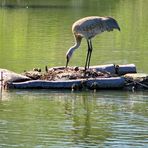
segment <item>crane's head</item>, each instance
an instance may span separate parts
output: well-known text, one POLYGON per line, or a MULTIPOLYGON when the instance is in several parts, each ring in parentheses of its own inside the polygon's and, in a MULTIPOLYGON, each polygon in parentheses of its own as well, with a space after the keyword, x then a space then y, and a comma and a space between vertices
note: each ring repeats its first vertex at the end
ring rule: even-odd
POLYGON ((74 43, 76 44, 71 47, 70 48, 67 52, 66 55, 66 61, 67 59, 66 64, 66 69, 67 67, 69 62, 71 57, 72 57, 72 55, 76 48, 77 49, 79 47, 81 42, 82 38, 81 36, 75 36, 76 43, 74 43))

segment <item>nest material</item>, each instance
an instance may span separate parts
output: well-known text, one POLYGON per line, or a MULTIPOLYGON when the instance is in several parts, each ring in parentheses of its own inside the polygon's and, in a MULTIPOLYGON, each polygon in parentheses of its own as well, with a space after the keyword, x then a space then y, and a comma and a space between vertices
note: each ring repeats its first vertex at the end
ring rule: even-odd
POLYGON ((28 71, 24 73, 24 75, 32 79, 33 80, 47 80, 51 81, 64 80, 75 80, 79 79, 96 78, 106 78, 111 77, 111 74, 108 72, 104 72, 106 71, 102 72, 98 71, 95 69, 89 69, 85 71, 83 71, 85 70, 78 67, 72 67, 72 68, 70 67, 66 69, 64 68, 66 67, 60 67, 58 68, 53 68, 46 70, 46 72, 37 71, 36 69, 32 71, 28 71))
POLYGON ((136 89, 148 89, 148 78, 147 74, 140 73, 132 74, 134 73, 130 73, 123 76, 125 77, 127 83, 126 84, 127 87, 130 87, 136 89))

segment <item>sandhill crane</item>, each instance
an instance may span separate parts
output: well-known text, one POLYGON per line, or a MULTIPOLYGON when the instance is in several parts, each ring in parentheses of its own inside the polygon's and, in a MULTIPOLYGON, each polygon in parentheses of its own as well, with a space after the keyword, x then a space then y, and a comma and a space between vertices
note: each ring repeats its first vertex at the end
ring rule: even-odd
POLYGON ((89 16, 91 17, 86 17, 79 20, 74 23, 72 27, 72 32, 74 36, 75 40, 75 45, 71 47, 70 48, 67 52, 66 55, 67 60, 66 65, 67 68, 69 62, 72 55, 75 50, 76 49, 80 46, 82 38, 84 37, 87 40, 88 48, 86 59, 85 66, 85 71, 88 67, 89 68, 91 56, 92 50, 92 43, 91 39, 97 35, 98 34, 100 34, 105 31, 113 31, 113 29, 118 29, 120 32, 120 28, 117 22, 114 18, 110 17, 105 17, 93 16, 89 16))

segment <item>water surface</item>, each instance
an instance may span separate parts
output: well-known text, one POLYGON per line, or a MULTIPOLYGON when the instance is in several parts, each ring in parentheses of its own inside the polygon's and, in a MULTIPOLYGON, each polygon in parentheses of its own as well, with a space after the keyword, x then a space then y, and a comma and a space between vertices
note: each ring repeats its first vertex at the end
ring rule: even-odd
POLYGON ((134 92, 136 93, 117 91, 101 91, 94 93, 93 91, 83 92, 57 91, 42 90, 34 91, 16 91, 4 92, 2 100, 0 103, 0 147, 70 147, 139 147, 139 148, 148 146, 148 135, 147 133, 148 129, 147 106, 148 92, 134 92))
MULTIPOLYGON (((43 7, 39 8, 29 7, 29 5, 23 8, 1 8, 0 11, 0 67, 7 68, 12 70, 21 72, 24 70, 29 70, 35 67, 40 67, 44 70, 45 65, 49 66, 58 66, 65 65, 65 55, 67 51, 74 43, 73 34, 72 36, 71 27, 73 22, 80 18, 87 16, 95 15, 104 16, 111 16, 115 18, 118 22, 121 29, 121 33, 116 30, 113 32, 106 32, 100 35, 93 39, 93 46, 94 48, 92 56, 91 65, 106 64, 110 63, 121 64, 127 64, 132 63, 136 64, 138 71, 148 73, 147 58, 148 52, 147 47, 148 49, 148 33, 147 28, 148 20, 147 18, 148 14, 147 10, 148 4, 147 0, 124 1, 120 0, 118 1, 114 0, 108 1, 95 0, 91 1, 89 0, 81 1, 81 3, 77 1, 71 1, 69 2, 65 1, 61 4, 56 1, 53 3, 48 3, 48 7, 44 8, 43 7)), ((80 66, 84 66, 86 54, 87 46, 85 39, 82 42, 82 43, 80 48, 76 50, 70 62, 70 65, 80 66)))

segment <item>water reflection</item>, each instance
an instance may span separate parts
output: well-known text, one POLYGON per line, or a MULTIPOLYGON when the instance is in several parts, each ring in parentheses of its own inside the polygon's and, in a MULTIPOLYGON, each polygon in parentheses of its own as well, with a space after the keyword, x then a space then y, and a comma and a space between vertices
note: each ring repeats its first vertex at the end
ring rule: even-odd
POLYGON ((147 116, 147 92, 137 92, 136 99, 133 93, 115 92, 114 91, 100 92, 93 93, 93 92, 84 93, 76 92, 75 93, 68 91, 63 92, 57 91, 49 91, 45 90, 39 91, 28 91, 12 91, 3 93, 3 100, 0 101, 0 122, 1 126, 0 131, 1 141, 0 139, 1 146, 4 144, 12 145, 15 140, 16 145, 35 146, 39 145, 43 146, 46 142, 46 146, 50 146, 79 147, 95 147, 99 145, 102 146, 121 146, 123 145, 128 146, 132 145, 137 146, 146 146, 147 125, 148 121, 147 116), (29 141, 32 136, 34 140, 33 142, 29 141), (7 141, 10 136, 13 141, 7 141))
MULTIPOLYGON (((98 114, 97 118, 95 118, 96 116, 94 113, 96 109, 95 103, 97 103, 93 100, 90 100, 90 96, 84 96, 86 95, 80 97, 81 101, 79 103, 81 104, 78 104, 78 99, 77 102, 73 105, 75 105, 74 109, 73 122, 73 139, 76 144, 80 142, 82 143, 89 144, 90 142, 94 144, 94 145, 104 143, 104 142, 107 138, 111 137, 111 133, 109 128, 108 125, 106 115, 101 113, 98 114)), ((100 110, 101 108, 99 105, 99 111, 98 109, 97 114, 100 110)))

